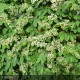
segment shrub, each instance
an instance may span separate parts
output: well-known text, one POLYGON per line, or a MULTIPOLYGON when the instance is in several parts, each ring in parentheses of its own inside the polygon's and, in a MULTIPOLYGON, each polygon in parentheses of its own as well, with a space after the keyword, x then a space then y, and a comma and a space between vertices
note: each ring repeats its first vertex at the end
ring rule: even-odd
POLYGON ((0 0, 0 62, 0 75, 20 75, 18 74, 27 75, 47 75, 58 74, 69 75, 67 74, 76 75, 74 74, 79 75, 80 73, 80 0, 0 0))

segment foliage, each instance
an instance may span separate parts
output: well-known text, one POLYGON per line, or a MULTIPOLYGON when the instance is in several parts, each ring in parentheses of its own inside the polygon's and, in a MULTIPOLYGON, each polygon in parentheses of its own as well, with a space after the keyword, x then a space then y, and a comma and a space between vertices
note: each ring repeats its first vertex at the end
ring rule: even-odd
POLYGON ((35 75, 46 75, 57 74, 69 75, 67 74, 76 75, 74 74, 79 75, 80 73, 80 0, 0 0, 0 75, 4 74, 5 75, 20 75, 18 74, 26 75, 30 75, 28 74, 35 75))

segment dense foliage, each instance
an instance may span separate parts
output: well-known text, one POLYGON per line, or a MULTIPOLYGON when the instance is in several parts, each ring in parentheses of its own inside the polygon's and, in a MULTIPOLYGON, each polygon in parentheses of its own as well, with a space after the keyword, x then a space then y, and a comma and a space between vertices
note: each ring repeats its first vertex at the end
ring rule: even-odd
POLYGON ((29 74, 34 75, 39 74, 37 75, 42 75, 61 74, 67 75, 70 74, 75 75, 80 75, 80 0, 0 0, 0 75, 4 74, 5 75, 16 75, 20 74, 25 75, 29 74))

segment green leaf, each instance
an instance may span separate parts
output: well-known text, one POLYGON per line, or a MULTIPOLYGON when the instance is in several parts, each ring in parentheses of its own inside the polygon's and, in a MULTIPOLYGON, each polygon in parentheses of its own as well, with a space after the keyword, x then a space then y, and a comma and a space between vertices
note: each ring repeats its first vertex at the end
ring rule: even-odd
POLYGON ((4 21, 2 20, 0 20, 0 25, 2 25, 4 21))
POLYGON ((64 32, 60 32, 59 36, 61 43, 65 38, 65 33, 64 32))
POLYGON ((80 0, 78 0, 79 5, 80 4, 80 0))
POLYGON ((2 12, 7 9, 8 9, 9 6, 8 5, 4 3, 0 3, 0 12, 2 12))
MULTIPOLYGON (((48 75, 52 75, 53 73, 49 70, 51 69, 45 68, 44 73, 44 74, 48 75)), ((49 80, 49 78, 47 79, 49 80)))
POLYGON ((63 52, 61 50, 58 54, 60 55, 58 56, 62 56, 63 54, 63 52))
POLYGON ((24 62, 24 58, 21 54, 20 59, 20 64, 23 64, 24 62))
POLYGON ((8 70, 10 67, 10 60, 7 65, 6 63, 5 70, 8 70))
POLYGON ((69 34, 65 33, 64 36, 65 34, 65 41, 68 41, 69 39, 69 34))
POLYGON ((71 34, 69 37, 70 39, 70 41, 74 41, 74 37, 75 39, 74 35, 71 34))
POLYGON ((44 69, 43 65, 37 65, 36 68, 39 75, 43 74, 44 70, 44 69))
POLYGON ((42 65, 46 60, 46 55, 43 53, 41 53, 37 61, 37 63, 41 62, 42 65))
POLYGON ((35 18, 33 22, 33 26, 36 27, 37 27, 37 25, 38 19, 35 18))
POLYGON ((3 34, 5 34, 8 30, 8 28, 4 28, 3 30, 3 34))
POLYGON ((16 56, 11 60, 13 61, 11 61, 13 66, 16 66, 17 62, 17 56, 16 56))
POLYGON ((77 29, 77 33, 78 31, 80 34, 80 27, 78 27, 77 29))
POLYGON ((77 60, 75 56, 69 54, 65 56, 65 60, 69 63, 77 62, 77 60))
POLYGON ((26 30, 27 33, 28 31, 28 33, 33 31, 33 29, 30 25, 26 30))

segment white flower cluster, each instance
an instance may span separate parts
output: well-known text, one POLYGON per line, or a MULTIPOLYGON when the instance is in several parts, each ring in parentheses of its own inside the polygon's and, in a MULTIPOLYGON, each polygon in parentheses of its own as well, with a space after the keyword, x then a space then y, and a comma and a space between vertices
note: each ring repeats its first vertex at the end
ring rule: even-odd
POLYGON ((57 36, 58 34, 57 28, 52 28, 50 31, 51 35, 57 36))
POLYGON ((74 67, 73 66, 73 64, 68 64, 70 65, 67 65, 65 69, 66 73, 70 74, 68 73, 70 73, 70 68, 74 67))
POLYGON ((48 27, 50 25, 47 21, 43 20, 44 21, 38 22, 39 26, 45 27, 46 25, 48 27))
POLYGON ((64 61, 64 57, 58 57, 57 59, 57 63, 58 61, 59 63, 64 61))
POLYGON ((44 42, 45 36, 41 35, 38 36, 32 37, 27 38, 29 39, 27 40, 31 42, 31 46, 44 47, 48 44, 44 42))
POLYGON ((9 5, 8 9, 8 13, 10 13, 10 15, 13 15, 15 11, 16 7, 12 4, 13 5, 9 5))
POLYGON ((50 0, 52 3, 64 1, 65 0, 50 0))
POLYGON ((49 0, 53 3, 57 1, 58 0, 49 0))
POLYGON ((22 3, 24 4, 21 4, 19 11, 19 12, 23 12, 24 10, 28 9, 29 5, 26 3, 22 3))
POLYGON ((7 19, 7 14, 3 12, 3 13, 0 14, 0 19, 7 19))
POLYGON ((7 57, 8 55, 10 59, 11 58, 13 57, 13 52, 10 50, 7 51, 7 57))
POLYGON ((74 54, 76 58, 80 59, 80 54, 77 52, 74 53, 74 54))
POLYGON ((66 49, 68 49, 69 53, 74 53, 75 48, 75 44, 70 43, 72 42, 67 42, 67 45, 63 47, 66 49))
POLYGON ((48 51, 52 51, 54 49, 54 45, 49 45, 49 43, 46 47, 47 52, 48 51))
POLYGON ((57 18, 57 15, 56 15, 52 13, 52 14, 48 16, 48 20, 54 20, 54 22, 57 18))
POLYGON ((6 39, 2 39, 1 37, 0 42, 2 45, 7 45, 7 46, 13 41, 13 37, 10 37, 6 39))
POLYGON ((26 64, 22 64, 20 67, 20 71, 24 72, 23 73, 23 74, 27 74, 26 71, 27 73, 27 69, 28 65, 26 64))
POLYGON ((56 3, 52 3, 51 8, 53 10, 57 10, 58 6, 57 8, 58 4, 56 3))
POLYGON ((64 49, 64 46, 61 44, 57 45, 57 47, 59 52, 62 51, 63 53, 64 49))
POLYGON ((47 63, 47 67, 50 68, 52 68, 53 63, 52 65, 52 63, 47 63))
POLYGON ((58 23, 58 25, 63 26, 68 26, 69 24, 68 25, 69 22, 70 21, 65 19, 64 21, 58 23))
POLYGON ((53 53, 48 53, 47 58, 49 59, 53 59, 53 53))
POLYGON ((52 52, 48 52, 47 54, 47 58, 48 62, 47 60, 47 66, 48 68, 52 68, 53 64, 53 61, 54 57, 52 52))
POLYGON ((22 47, 26 44, 27 40, 26 35, 23 39, 22 37, 21 40, 16 42, 17 43, 13 46, 12 50, 18 52, 21 48, 22 47))
POLYGON ((36 36, 28 37, 28 41, 33 42, 33 41, 37 41, 41 42, 45 40, 46 38, 47 37, 43 35, 40 35, 36 36))
POLYGON ((21 54, 22 52, 22 56, 23 55, 27 56, 29 53, 29 49, 26 48, 26 47, 22 50, 21 54))
POLYGON ((0 21, 2 21, 7 25, 8 25, 12 22, 7 18, 7 14, 5 13, 1 13, 0 16, 0 21))
POLYGON ((67 42, 67 45, 72 48, 75 48, 75 44, 71 42, 67 42))
POLYGON ((19 38, 19 36, 15 35, 16 36, 12 36, 6 39, 1 38, 0 41, 1 44, 3 45, 7 45, 7 46, 14 41, 17 41, 19 38))
POLYGON ((69 20, 66 19, 62 21, 57 23, 56 25, 62 27, 60 28, 64 30, 70 26, 69 20))
POLYGON ((22 33, 23 31, 23 27, 27 24, 28 20, 28 17, 26 16, 22 16, 17 20, 16 27, 16 31, 19 31, 17 32, 22 33))
POLYGON ((31 0, 32 5, 33 4, 37 1, 39 0, 31 0))
POLYGON ((6 55, 9 59, 14 58, 14 59, 16 62, 16 58, 17 54, 13 53, 15 52, 11 50, 7 50, 6 55))
POLYGON ((50 0, 52 4, 51 6, 52 10, 57 10, 58 8, 59 3, 60 3, 65 0, 50 0))
POLYGON ((48 43, 42 42, 33 41, 31 44, 31 46, 43 47, 45 47, 47 44, 48 43))
POLYGON ((29 6, 28 9, 25 10, 28 12, 33 12, 34 10, 35 9, 31 6, 29 6))
POLYGON ((70 52, 73 56, 74 54, 76 58, 80 59, 80 55, 77 51, 75 47, 75 44, 70 42, 68 42, 66 47, 65 45, 65 49, 68 48, 69 54, 70 52))

